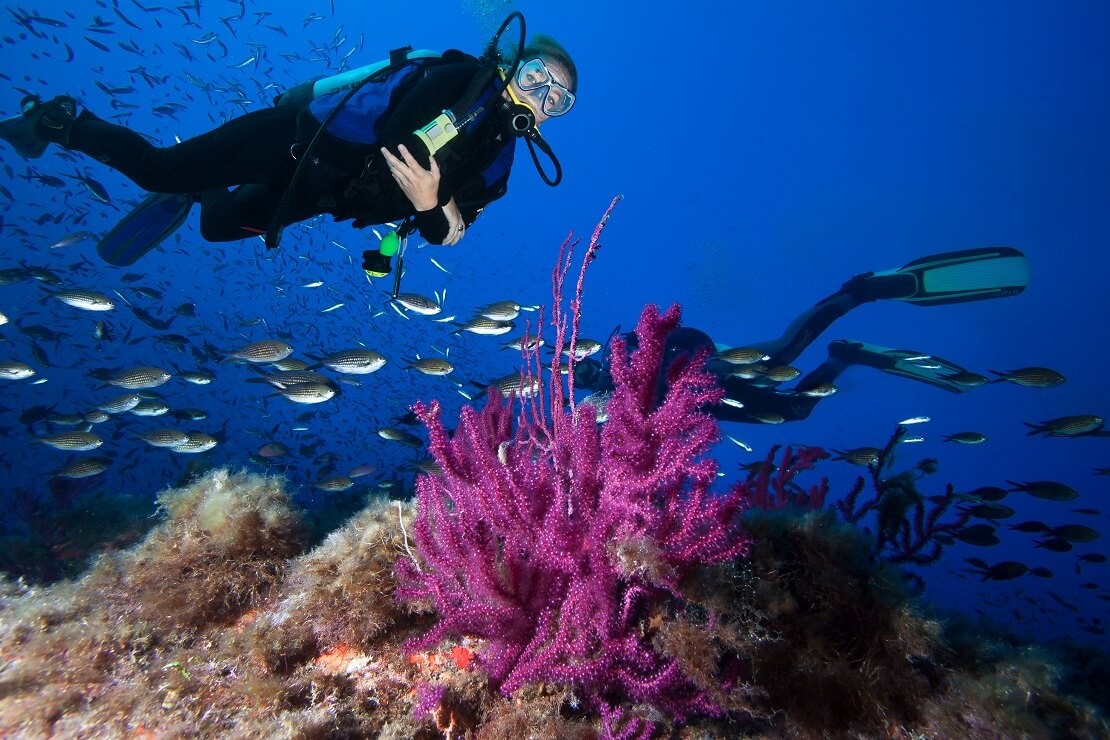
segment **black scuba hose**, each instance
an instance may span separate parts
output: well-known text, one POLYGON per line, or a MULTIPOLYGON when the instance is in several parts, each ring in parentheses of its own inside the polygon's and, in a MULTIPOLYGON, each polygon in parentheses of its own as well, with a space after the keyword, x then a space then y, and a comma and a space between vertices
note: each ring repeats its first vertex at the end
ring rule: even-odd
POLYGON ((526 38, 526 24, 523 14, 519 11, 513 11, 505 20, 491 39, 481 57, 484 67, 483 71, 472 80, 459 103, 452 107, 450 113, 456 121, 456 129, 461 130, 483 113, 490 104, 496 105, 510 83, 511 74, 503 79, 500 85, 486 104, 473 111, 463 119, 458 118, 473 106, 487 84, 497 73, 499 54, 497 47, 500 38, 514 18, 520 18, 520 37, 513 62, 509 69, 515 70, 521 61, 526 38))
POLYGON ((526 141, 535 166, 537 171, 545 183, 551 187, 555 187, 561 182, 562 176, 561 164, 550 147, 537 131, 533 134, 526 135, 526 141), (554 180, 549 179, 543 168, 535 151, 536 145, 548 156, 555 166, 555 175, 554 180))

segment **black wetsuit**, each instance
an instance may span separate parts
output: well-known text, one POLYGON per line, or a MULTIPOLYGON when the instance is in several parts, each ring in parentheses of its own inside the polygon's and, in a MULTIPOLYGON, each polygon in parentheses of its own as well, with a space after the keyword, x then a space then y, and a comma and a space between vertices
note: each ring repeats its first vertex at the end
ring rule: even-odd
MULTIPOLYGON (((719 420, 755 423, 774 423, 780 416, 782 421, 796 421, 808 417, 821 398, 807 395, 796 390, 781 389, 730 375, 737 368, 721 361, 711 359, 706 368, 716 375, 719 383, 725 391, 727 398, 742 404, 742 408, 725 403, 716 404, 708 410, 719 420)), ((694 327, 678 327, 666 337, 662 368, 667 368, 675 358, 682 354, 693 354, 702 349, 715 353, 716 347, 710 336, 694 327)), ((604 356, 601 362, 588 358, 575 364, 575 387, 601 392, 612 392, 614 385, 609 370, 610 357, 604 356)), ((666 394, 665 372, 660 372, 657 397, 660 402, 666 394)), ((624 335, 629 352, 639 346, 634 333, 624 335)))
MULTIPOLYGON (((150 192, 197 194, 202 204, 201 233, 207 241, 235 241, 267 230, 298 163, 296 159, 319 128, 319 123, 305 107, 285 104, 248 113, 195 138, 164 148, 154 146, 140 134, 82 111, 70 134, 67 146, 108 164, 150 192)), ((326 212, 338 220, 354 219, 357 227, 414 217, 422 236, 431 243, 442 243, 449 228, 441 207, 417 213, 380 161, 379 145, 354 144, 325 133, 304 170, 283 226, 326 212)), ((411 133, 460 101, 479 66, 473 57, 451 50, 396 91, 382 120, 366 123, 379 133, 378 142, 398 156, 397 147, 403 143, 425 168, 430 163, 426 146, 411 133)), ((508 171, 490 183, 482 175, 514 140, 496 109, 479 120, 436 157, 441 169, 440 207, 454 197, 468 226, 485 206, 505 193, 508 171)))
MULTIPOLYGON (((794 388, 782 388, 762 378, 747 379, 732 375, 738 367, 711 357, 706 368, 714 373, 729 399, 742 405, 719 403, 708 409, 716 418, 725 421, 768 424, 797 421, 808 417, 823 396, 806 393, 821 385, 833 383, 846 368, 860 363, 882 370, 889 370, 890 360, 886 356, 854 352, 854 343, 837 339, 829 345, 829 356, 821 365, 799 380, 794 388)), ((868 279, 875 273, 866 273, 853 277, 837 291, 798 316, 778 338, 745 345, 761 351, 769 358, 763 363, 770 367, 790 364, 837 319, 861 304, 887 297, 876 283, 868 279)), ((689 327, 679 327, 667 336, 657 396, 661 402, 666 390, 665 370, 680 353, 693 354, 703 348, 716 355, 716 346, 707 333, 689 327)), ((613 385, 607 351, 600 362, 590 358, 577 362, 575 369, 575 387, 603 392, 612 392, 613 385)), ((960 393, 969 389, 954 383, 936 383, 947 390, 960 393)), ((638 346, 635 334, 625 334, 629 351, 638 346)), ((954 363, 935 357, 954 373, 964 370, 954 363)))

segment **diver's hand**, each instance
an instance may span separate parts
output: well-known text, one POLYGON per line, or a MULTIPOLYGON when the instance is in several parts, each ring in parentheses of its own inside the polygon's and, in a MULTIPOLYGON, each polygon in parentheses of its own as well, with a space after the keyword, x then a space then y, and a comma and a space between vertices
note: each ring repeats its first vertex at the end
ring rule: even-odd
POLYGON ((399 159, 383 147, 381 152, 392 175, 402 191, 417 211, 428 211, 438 206, 438 193, 440 182, 440 171, 434 156, 430 158, 430 169, 425 169, 407 149, 404 145, 399 145, 398 150, 401 155, 399 159))
POLYGON ((465 236, 466 228, 465 221, 460 211, 453 198, 442 208, 445 215, 449 226, 448 233, 442 244, 446 246, 454 246, 465 236))

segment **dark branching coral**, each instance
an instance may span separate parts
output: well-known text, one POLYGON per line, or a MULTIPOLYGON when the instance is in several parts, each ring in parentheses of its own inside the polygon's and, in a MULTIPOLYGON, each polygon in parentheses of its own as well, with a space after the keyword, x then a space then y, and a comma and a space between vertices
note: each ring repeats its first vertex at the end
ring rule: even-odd
POLYGON ((963 527, 971 516, 969 511, 960 512, 946 520, 942 520, 956 502, 955 489, 949 484, 938 502, 929 507, 930 500, 917 488, 917 481, 936 472, 936 460, 926 459, 913 468, 897 474, 891 474, 894 458, 893 451, 906 432, 906 427, 899 426, 881 452, 877 462, 869 467, 872 498, 862 503, 857 502, 865 487, 864 478, 860 477, 851 492, 835 505, 845 521, 863 527, 865 518, 874 514, 874 529, 864 529, 873 535, 872 558, 882 557, 893 563, 928 565, 940 559, 945 539, 963 527))

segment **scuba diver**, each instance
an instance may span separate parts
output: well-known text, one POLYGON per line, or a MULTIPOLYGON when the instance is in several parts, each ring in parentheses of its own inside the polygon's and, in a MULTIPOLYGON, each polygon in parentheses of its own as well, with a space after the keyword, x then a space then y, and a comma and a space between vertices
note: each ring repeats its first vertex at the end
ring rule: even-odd
MULTIPOLYGON (((553 187, 561 180, 561 167, 536 128, 548 119, 566 115, 576 102, 577 70, 567 51, 551 37, 536 34, 526 47, 524 17, 516 11, 505 20, 480 59, 454 49, 442 53, 406 48, 391 51, 389 60, 293 87, 278 98, 273 107, 249 112, 199 136, 166 148, 155 147, 141 134, 101 119, 64 94, 46 102, 30 94, 21 103, 22 115, 0 122, 0 136, 27 158, 39 157, 51 142, 88 155, 117 170, 153 194, 106 239, 110 244, 100 252, 112 264, 130 264, 181 225, 193 202, 201 202, 201 234, 206 241, 226 242, 264 234, 269 247, 276 247, 283 227, 325 213, 339 221, 351 219, 356 228, 402 220, 401 237, 416 230, 430 243, 456 245, 487 204, 505 195, 517 137, 525 138, 542 178, 553 187), (519 19, 520 35, 514 59, 506 62, 498 51, 499 38, 514 19, 519 19), (549 178, 535 153, 536 145, 555 163, 555 178, 549 178)), ((366 272, 381 277, 391 270, 387 254, 366 253, 366 272)))
MULTIPOLYGON (((665 370, 677 355, 707 349, 712 353, 706 369, 716 375, 726 394, 723 401, 706 410, 722 421, 773 424, 806 419, 820 400, 836 392, 834 382, 847 367, 863 365, 960 394, 988 382, 987 378, 934 355, 906 349, 893 349, 851 340, 835 340, 828 347, 828 358, 789 390, 778 385, 801 374, 789 365, 836 320, 861 304, 879 300, 898 300, 921 306, 929 306, 990 299, 1020 294, 1028 283, 1029 267, 1025 256, 1014 248, 998 247, 965 250, 924 257, 895 270, 863 273, 848 280, 840 289, 797 317, 779 338, 731 349, 717 344, 704 332, 690 327, 677 327, 666 339, 658 396, 661 401, 666 391, 665 370)), ((587 358, 575 362, 575 387, 604 394, 613 391, 607 347, 601 361, 587 358)), ((630 352, 638 346, 634 332, 625 335, 630 352)))

